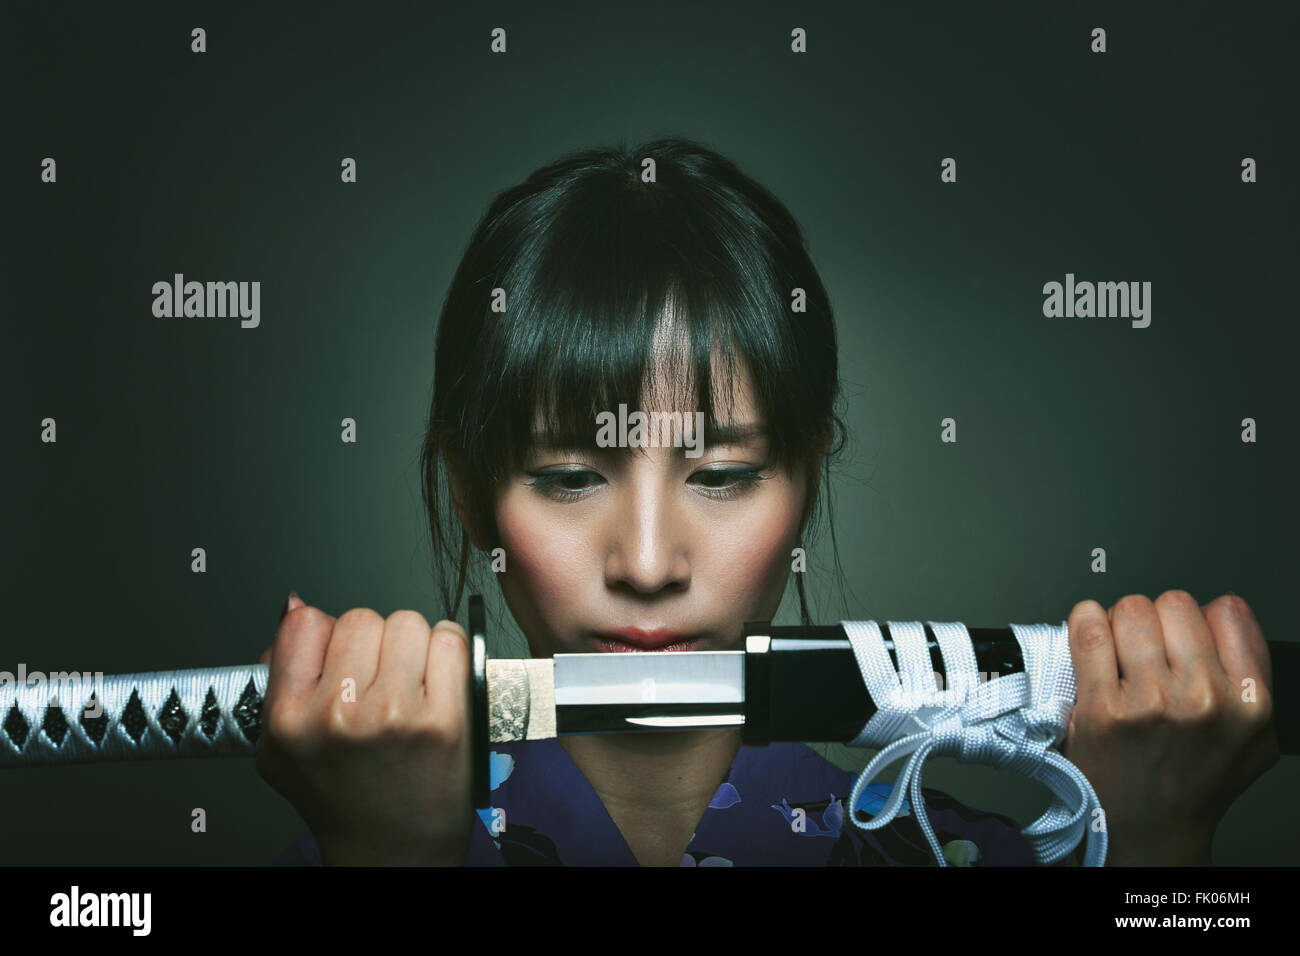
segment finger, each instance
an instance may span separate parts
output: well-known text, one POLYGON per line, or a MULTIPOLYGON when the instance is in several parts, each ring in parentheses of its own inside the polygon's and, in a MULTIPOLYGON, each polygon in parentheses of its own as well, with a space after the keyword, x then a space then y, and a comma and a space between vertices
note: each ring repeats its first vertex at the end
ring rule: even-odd
POLYGON ((333 618, 314 607, 300 607, 285 615, 281 622, 272 646, 269 662, 267 697, 278 696, 298 697, 310 694, 316 689, 321 677, 333 622, 333 618))
POLYGON ((1106 610, 1096 600, 1085 600, 1075 605, 1067 622, 1069 642, 1077 684, 1079 701, 1114 698, 1119 692, 1119 680, 1112 634, 1106 610))
POLYGON ((1185 591, 1171 590, 1160 595, 1155 604, 1164 638, 1165 653, 1175 678, 1181 681, 1190 677, 1209 677, 1223 673, 1211 628, 1195 599, 1185 591))
POLYGON ((345 679, 353 680, 358 694, 369 688, 377 674, 380 644, 383 633, 383 618, 370 608, 354 608, 341 615, 335 623, 326 655, 321 683, 322 692, 332 695, 339 692, 345 679))
POLYGON ((468 637, 463 629, 454 622, 442 620, 435 625, 431 634, 425 678, 426 704, 440 723, 447 727, 457 720, 465 724, 469 709, 470 650, 468 637))
POLYGON ((377 674, 372 689, 394 693, 416 704, 422 703, 424 696, 424 683, 430 645, 431 628, 422 614, 409 610, 400 610, 391 613, 385 621, 377 674))
POLYGON ((1121 598, 1110 610, 1109 616, 1119 670, 1121 691, 1152 691, 1172 677, 1166 655, 1164 637, 1159 615, 1153 603, 1143 595, 1133 594, 1121 598))
MULTIPOLYGON (((277 626, 281 623, 289 612, 297 608, 305 606, 305 602, 298 596, 296 592, 291 591, 287 600, 282 609, 277 626)), ((266 648, 259 658, 258 664, 269 664, 271 659, 274 642, 266 648)))
POLYGON ((1232 684, 1239 692, 1246 678, 1255 680, 1257 696, 1261 677, 1266 691, 1272 694, 1273 678, 1268 647, 1260 626, 1247 602, 1235 595, 1224 595, 1205 607, 1205 616, 1211 630, 1219 661, 1232 684))

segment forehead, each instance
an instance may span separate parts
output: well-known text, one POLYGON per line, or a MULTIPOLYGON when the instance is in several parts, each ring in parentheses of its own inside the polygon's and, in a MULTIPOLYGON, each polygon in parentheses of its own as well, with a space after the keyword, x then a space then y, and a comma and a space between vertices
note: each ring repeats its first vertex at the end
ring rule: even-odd
MULTIPOLYGON (((665 316, 661 318, 654 331, 651 360, 648 364, 643 386, 647 410, 695 411, 693 398, 695 381, 690 342, 685 327, 671 315, 671 302, 665 316), (670 407, 678 401, 682 407, 670 407)), ((727 402, 735 401, 734 417, 750 419, 754 411, 750 377, 745 361, 732 350, 726 350, 721 342, 714 340, 709 362, 711 371, 710 393, 720 418, 726 417, 727 402)))
MULTIPOLYGON (((679 412, 685 415, 698 411, 695 395, 695 375, 689 338, 684 327, 673 319, 661 318, 654 331, 650 355, 642 382, 642 399, 639 409, 646 412, 679 412)), ((755 401, 751 375, 743 357, 715 340, 710 357, 710 394, 716 419, 721 423, 739 423, 763 426, 755 401)), ((548 425, 543 420, 543 410, 539 408, 534 412, 533 425, 535 433, 546 432, 548 425)), ((629 411, 635 410, 636 395, 615 399, 627 403, 629 411)))

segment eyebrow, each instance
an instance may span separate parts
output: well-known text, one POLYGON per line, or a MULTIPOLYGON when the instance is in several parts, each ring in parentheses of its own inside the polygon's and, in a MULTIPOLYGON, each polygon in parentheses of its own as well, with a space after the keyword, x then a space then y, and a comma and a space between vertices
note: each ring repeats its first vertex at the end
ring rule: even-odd
MULTIPOLYGON (((712 429, 706 429, 706 437, 705 448, 712 448, 717 446, 742 444, 756 438, 767 438, 770 434, 770 428, 758 423, 746 422, 720 424, 712 429)), ((563 441, 561 436, 533 431, 532 436, 533 445, 537 450, 550 451, 567 450, 574 447, 572 443, 563 441)), ((600 452, 616 452, 629 450, 622 448, 595 448, 591 442, 593 450, 600 452)))
POLYGON ((739 444, 755 438, 767 437, 771 431, 768 427, 757 423, 730 423, 717 426, 708 435, 708 440, 705 447, 713 447, 718 445, 739 444))

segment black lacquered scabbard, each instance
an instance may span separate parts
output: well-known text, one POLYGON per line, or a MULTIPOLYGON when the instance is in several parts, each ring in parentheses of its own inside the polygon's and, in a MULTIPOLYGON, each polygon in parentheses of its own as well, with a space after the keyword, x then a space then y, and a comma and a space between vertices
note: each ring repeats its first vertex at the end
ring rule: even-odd
MULTIPOLYGON (((746 624, 745 687, 743 742, 748 745, 763 745, 777 741, 795 741, 847 743, 856 737, 877 710, 864 683, 862 674, 842 625, 792 626, 771 626, 762 622, 746 624)), ((969 628, 978 670, 989 678, 1025 671, 1020 646, 1010 628, 969 628)), ((933 671, 940 676, 946 673, 940 646, 929 624, 924 627, 933 671)), ((895 671, 900 667, 888 624, 881 623, 879 627, 895 671)))
MULTIPOLYGON (((856 737, 876 711, 842 625, 772 626, 761 623, 746 623, 745 692, 743 738, 746 743, 760 744, 774 741, 847 742, 856 737), (770 648, 764 652, 750 651, 751 637, 770 637, 770 648)), ((1300 755, 1300 697, 1295 692, 1300 685, 1300 642, 1267 641, 1273 680, 1271 699, 1279 749, 1283 755, 1300 755)), ((981 628, 968 628, 981 680, 1025 671, 1020 644, 1010 627, 981 628)), ((947 676, 941 650, 929 624, 924 625, 932 669, 939 676, 947 676)), ((887 623, 878 624, 896 672, 900 667, 887 623)))

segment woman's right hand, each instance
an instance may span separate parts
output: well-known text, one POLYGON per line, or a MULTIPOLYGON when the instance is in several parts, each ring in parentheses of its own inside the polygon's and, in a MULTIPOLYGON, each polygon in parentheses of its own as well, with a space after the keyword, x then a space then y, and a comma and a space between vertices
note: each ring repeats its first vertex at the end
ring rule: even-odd
POLYGON ((469 642, 463 627, 444 619, 431 628, 417 611, 397 611, 385 618, 370 609, 353 609, 336 619, 317 608, 291 602, 263 659, 270 667, 255 766, 260 776, 294 805, 315 837, 325 865, 464 865, 476 819, 471 804, 471 741, 469 729, 469 642))

